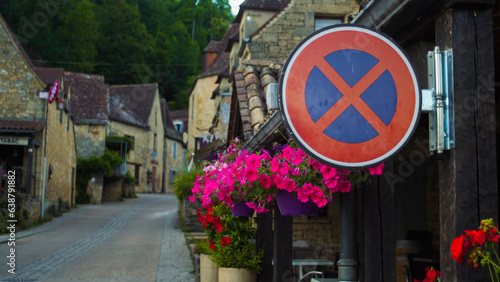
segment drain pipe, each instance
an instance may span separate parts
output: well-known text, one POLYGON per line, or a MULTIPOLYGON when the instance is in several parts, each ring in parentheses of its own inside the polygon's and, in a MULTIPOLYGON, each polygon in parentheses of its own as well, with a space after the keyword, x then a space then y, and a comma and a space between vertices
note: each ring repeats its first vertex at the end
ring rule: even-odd
POLYGON ((365 7, 351 22, 357 24, 372 28, 379 29, 394 15, 398 13, 402 8, 413 0, 395 0, 381 1, 371 0, 365 7))

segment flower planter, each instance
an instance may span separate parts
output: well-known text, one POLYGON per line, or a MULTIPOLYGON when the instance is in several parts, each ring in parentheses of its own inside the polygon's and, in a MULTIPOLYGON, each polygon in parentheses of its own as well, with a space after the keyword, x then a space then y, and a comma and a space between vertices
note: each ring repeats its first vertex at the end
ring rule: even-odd
POLYGON ((233 216, 248 217, 253 215, 254 211, 254 210, 246 205, 246 201, 238 201, 240 202, 234 203, 234 207, 231 208, 231 209, 233 216))
POLYGON ((319 207, 315 203, 310 200, 304 203, 305 202, 300 201, 296 195, 288 192, 284 190, 280 190, 276 196, 276 201, 280 211, 282 215, 289 216, 299 216, 303 215, 308 216, 318 216, 319 207))
POLYGON ((217 282, 218 280, 218 269, 217 265, 213 262, 211 260, 209 255, 205 254, 201 254, 200 257, 200 282, 217 282))
POLYGON ((219 278, 218 282, 256 282, 257 280, 257 275, 256 273, 246 269, 230 268, 223 268, 221 267, 218 274, 219 278))

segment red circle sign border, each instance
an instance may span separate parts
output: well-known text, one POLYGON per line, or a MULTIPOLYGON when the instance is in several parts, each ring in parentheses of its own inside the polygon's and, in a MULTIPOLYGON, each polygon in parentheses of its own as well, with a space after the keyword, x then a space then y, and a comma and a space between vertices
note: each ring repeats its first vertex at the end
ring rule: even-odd
MULTIPOLYGON (((350 169, 358 169, 374 166, 383 162, 393 156, 403 148, 412 136, 416 128, 420 114, 421 104, 420 89, 417 76, 407 56, 401 48, 387 36, 377 31, 352 24, 343 24, 325 28, 312 34, 305 39, 293 50, 284 67, 280 84, 280 107, 282 116, 288 130, 292 137, 299 146, 322 163, 339 168, 350 169), (312 68, 321 62, 325 56, 337 51, 344 51, 348 57, 350 50, 357 50, 365 52, 379 59, 380 70, 388 70, 393 77, 397 91, 397 104, 394 117, 385 130, 382 125, 376 129, 384 132, 371 140, 357 144, 344 143, 330 138, 323 133, 324 127, 318 126, 321 122, 314 123, 310 117, 305 104, 305 85, 312 68)), ((335 80, 334 85, 345 83, 340 76, 334 70, 332 74, 326 76, 335 80)), ((332 108, 338 105, 338 101, 332 108)))

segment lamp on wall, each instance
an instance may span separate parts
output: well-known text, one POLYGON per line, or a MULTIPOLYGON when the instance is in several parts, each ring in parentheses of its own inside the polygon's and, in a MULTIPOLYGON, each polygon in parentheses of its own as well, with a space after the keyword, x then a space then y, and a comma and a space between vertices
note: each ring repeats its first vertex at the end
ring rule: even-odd
POLYGON ((60 98, 59 100, 58 98, 58 108, 59 110, 63 110, 65 107, 64 100, 60 98))

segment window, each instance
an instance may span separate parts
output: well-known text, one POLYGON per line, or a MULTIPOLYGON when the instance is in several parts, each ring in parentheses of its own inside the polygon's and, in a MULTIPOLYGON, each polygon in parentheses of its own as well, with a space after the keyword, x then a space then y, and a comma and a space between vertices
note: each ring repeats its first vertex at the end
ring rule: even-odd
POLYGON ((177 143, 173 143, 173 158, 175 159, 176 158, 177 150, 177 143))
POLYGON ((157 152, 157 135, 155 132, 154 136, 154 140, 152 141, 154 141, 153 148, 154 152, 157 152))
POLYGON ((328 18, 324 17, 326 18, 316 18, 315 21, 315 31, 316 31, 325 27, 342 23, 342 19, 340 18, 328 18))
POLYGON ((174 183, 174 179, 177 173, 176 171, 171 169, 170 172, 170 184, 173 184, 174 183))
POLYGON ((185 150, 183 153, 183 160, 185 164, 187 160, 187 153, 185 150))
POLYGON ((140 171, 140 167, 139 165, 135 165, 135 185, 139 185, 139 179, 140 171))
POLYGON ((176 130, 180 132, 183 132, 183 122, 179 120, 175 120, 174 122, 173 120, 173 123, 175 127, 176 130))
POLYGON ((134 150, 135 144, 134 146, 135 142, 135 137, 133 136, 127 135, 123 135, 128 138, 132 141, 132 145, 130 149, 130 150, 134 150))

